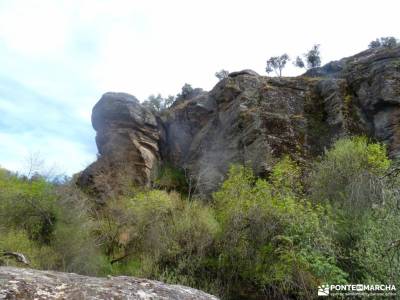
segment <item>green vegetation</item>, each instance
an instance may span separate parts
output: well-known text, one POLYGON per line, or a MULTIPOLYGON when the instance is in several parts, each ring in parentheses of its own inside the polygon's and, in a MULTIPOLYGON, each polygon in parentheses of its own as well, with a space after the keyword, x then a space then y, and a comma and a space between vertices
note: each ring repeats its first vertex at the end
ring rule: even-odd
POLYGON ((271 182, 260 179, 255 179, 250 170, 239 167, 231 168, 229 176, 220 190, 215 195, 216 210, 222 229, 218 242, 219 262, 218 269, 223 270, 221 280, 225 289, 223 294, 230 295, 240 295, 244 300, 266 292, 276 298, 286 295, 308 298, 314 293, 315 286, 323 282, 345 282, 346 274, 335 265, 334 244, 332 239, 327 233, 329 229, 323 207, 319 206, 313 206, 298 194, 298 187, 294 180, 297 176, 299 171, 295 164, 286 157, 283 162, 279 163, 273 172, 271 182))
POLYGON ((385 37, 377 38, 377 39, 370 42, 369 47, 371 49, 373 49, 383 47, 388 48, 392 48, 396 47, 399 43, 397 39, 395 37, 391 36, 387 37, 385 37))
POLYGON ((282 70, 285 68, 286 64, 290 59, 288 55, 286 53, 279 56, 270 57, 267 62, 266 67, 266 71, 268 74, 274 71, 275 73, 278 77, 282 77, 282 70))
POLYGON ((304 60, 299 56, 297 56, 293 64, 297 67, 302 68, 312 69, 313 68, 320 67, 321 63, 320 50, 319 51, 320 46, 319 44, 315 44, 307 53, 303 54, 304 60))
POLYGON ((229 71, 225 70, 226 69, 221 69, 221 70, 215 73, 215 75, 219 81, 224 80, 222 79, 228 78, 229 74, 229 71))
POLYGON ((143 101, 142 105, 151 111, 155 114, 156 114, 160 113, 168 108, 172 105, 175 100, 175 96, 170 95, 166 98, 163 98, 160 93, 156 96, 157 95, 151 95, 144 101, 143 101))
POLYGON ((314 94, 307 94, 305 100, 306 100, 304 110, 305 108, 305 117, 307 121, 307 134, 308 142, 313 145, 316 150, 315 152, 310 154, 315 155, 323 151, 322 146, 318 147, 318 145, 327 145, 328 140, 331 136, 330 129, 326 121, 327 115, 324 109, 324 104, 322 100, 318 95, 314 94))
MULTIPOLYGON (((185 183, 183 174, 166 165, 155 182, 157 189, 141 190, 109 200, 104 206, 99 207, 70 183, 54 185, 41 178, 25 179, 1 170, 0 175, 0 250, 20 252, 26 255, 34 268, 42 268, 96 275, 132 275, 192 286, 220 296, 224 299, 263 299, 267 296, 273 299, 288 297, 299 299, 314 298, 319 284, 363 283, 378 284, 400 284, 400 215, 397 189, 400 179, 393 171, 384 146, 368 141, 364 136, 338 140, 330 150, 307 167, 301 166, 288 156, 282 157, 275 165, 267 178, 256 178, 250 169, 235 164, 231 167, 225 181, 206 203, 196 198, 188 199, 182 189, 185 183)), ((19 264, 9 258, 0 258, 2 264, 19 264)))
POLYGON ((334 236, 341 250, 337 255, 338 265, 349 274, 349 281, 354 282, 387 282, 398 283, 400 267, 397 247, 390 246, 397 241, 400 233, 399 227, 400 215, 397 205, 398 197, 396 188, 399 178, 395 177, 385 176, 390 166, 390 162, 386 156, 385 148, 377 143, 368 144, 366 138, 353 138, 338 141, 333 149, 327 152, 324 159, 316 165, 314 173, 311 177, 311 196, 316 203, 326 203, 331 206, 335 213, 333 220, 336 225, 336 232, 334 236))
POLYGON ((189 189, 186 177, 183 170, 178 169, 169 164, 164 164, 160 169, 157 177, 154 181, 154 187, 160 189, 168 191, 177 191, 183 194, 187 194, 189 189))
POLYGON ((71 185, 55 186, 38 177, 30 179, 21 178, 0 169, 0 250, 7 251, 21 252, 29 258, 32 267, 70 271, 86 274, 91 274, 99 272, 101 267, 101 256, 97 249, 92 233, 94 225, 86 203, 86 197, 71 185))

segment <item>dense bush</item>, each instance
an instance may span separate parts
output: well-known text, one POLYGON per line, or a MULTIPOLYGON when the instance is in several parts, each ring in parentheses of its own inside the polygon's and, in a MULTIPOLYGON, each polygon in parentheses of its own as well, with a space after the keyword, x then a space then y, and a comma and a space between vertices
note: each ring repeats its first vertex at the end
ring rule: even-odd
MULTIPOLYGON (((98 273, 102 266, 93 262, 99 257, 91 233, 91 219, 87 211, 82 208, 83 199, 87 198, 74 187, 65 185, 61 192, 61 187, 54 186, 41 177, 37 177, 30 179, 19 177, 0 169, 0 250, 21 252, 29 258, 32 267, 92 274, 98 273), (73 197, 79 195, 78 199, 73 197)), ((6 264, 13 263, 7 260, 6 264)))
POLYGON ((400 249, 399 176, 393 171, 384 146, 369 141, 364 137, 340 139, 314 163, 300 165, 287 156, 282 157, 273 167, 267 178, 256 178, 251 170, 242 166, 232 166, 225 181, 207 202, 187 196, 185 177, 182 173, 165 165, 155 183, 156 189, 131 188, 129 193, 110 199, 102 206, 92 206, 93 201, 75 187, 73 183, 51 184, 43 178, 26 179, 0 169, 0 264, 17 264, 9 258, 1 256, 1 251, 23 252, 31 262, 30 267, 51 269, 95 275, 133 275, 196 287, 218 295, 224 299, 307 299, 314 298, 318 285, 347 283, 400 284, 400 249))
POLYGON ((311 177, 312 192, 311 196, 315 202, 321 203, 328 202, 333 207, 336 232, 333 236, 340 247, 340 252, 336 253, 338 264, 341 268, 349 273, 351 282, 378 283, 376 282, 395 283, 399 278, 400 263, 398 254, 399 247, 392 247, 393 242, 398 240, 400 233, 400 215, 398 207, 399 194, 397 189, 398 185, 398 178, 385 176, 390 166, 385 147, 375 143, 368 143, 367 138, 350 138, 338 141, 333 147, 315 167, 314 173, 311 177))
POLYGON ((364 196, 375 195, 374 193, 370 193, 374 187, 373 183, 367 186, 364 182, 369 180, 373 180, 382 175, 388 170, 390 163, 387 157, 384 146, 374 143, 368 143, 366 138, 360 137, 344 139, 337 141, 331 150, 326 152, 322 161, 316 164, 311 179, 312 198, 317 202, 329 201, 337 206, 350 208, 357 205, 362 207, 366 205, 371 206, 374 199, 370 199, 369 203, 366 201, 359 202, 357 198, 358 187, 363 185, 360 198, 364 199, 364 196))
POLYGON ((189 189, 185 174, 182 170, 176 168, 169 164, 165 164, 160 167, 157 178, 154 181, 154 188, 161 189, 169 191, 177 191, 183 194, 187 194, 189 189))
POLYGON ((21 228, 26 232, 29 238, 43 244, 49 244, 52 238, 54 228, 58 215, 58 209, 55 203, 55 195, 52 190, 51 185, 41 178, 31 180, 21 179, 8 173, 3 170, 0 174, 0 188, 2 192, 0 196, 0 210, 1 222, 15 229, 21 228))
MULTIPOLYGON (((0 230, 0 255, 2 254, 1 251, 10 251, 24 254, 27 258, 30 264, 30 267, 34 268, 53 269, 56 265, 57 255, 49 246, 41 245, 30 239, 27 234, 24 230, 6 230, 3 226, 0 230)), ((23 266, 23 264, 17 262, 11 257, 2 256, 4 257, 0 257, 0 265, 18 265, 23 266)))
POLYGON ((231 168, 228 179, 224 183, 221 189, 215 195, 215 203, 222 229, 222 233, 218 242, 220 247, 219 266, 225 294, 230 296, 241 295, 241 299, 259 298, 261 295, 278 298, 288 295, 303 298, 310 298, 319 284, 327 282, 346 283, 346 274, 335 265, 334 250, 334 244, 328 234, 330 230, 329 216, 322 207, 318 206, 313 207, 309 201, 296 197, 298 185, 293 183, 293 179, 298 176, 299 171, 295 164, 287 157, 274 167, 271 183, 260 179, 255 179, 250 170, 240 167, 231 168))
POLYGON ((190 202, 181 199, 180 194, 156 190, 137 192, 134 197, 122 198, 109 204, 105 212, 97 233, 99 240, 102 240, 106 252, 111 258, 110 272, 114 274, 124 273, 124 274, 161 279, 168 282, 179 283, 195 286, 202 285, 202 277, 206 278, 203 262, 213 242, 219 227, 214 217, 213 211, 199 202, 190 202))

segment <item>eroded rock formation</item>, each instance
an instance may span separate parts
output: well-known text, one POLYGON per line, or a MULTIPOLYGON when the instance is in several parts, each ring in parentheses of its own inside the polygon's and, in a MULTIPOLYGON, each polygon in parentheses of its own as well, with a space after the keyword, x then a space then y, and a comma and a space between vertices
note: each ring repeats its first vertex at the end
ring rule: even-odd
POLYGON ((217 300, 217 298, 201 291, 179 285, 169 285, 161 282, 124 276, 102 278, 90 277, 69 273, 64 273, 52 271, 43 271, 10 267, 0 267, 0 299, 35 299, 39 300, 60 299, 88 300, 105 299, 121 299, 144 300, 154 299, 175 300, 217 300))
POLYGON ((159 147, 162 130, 156 116, 147 109, 140 105, 139 101, 133 96, 123 93, 105 93, 93 109, 92 118, 92 124, 97 133, 96 140, 99 156, 97 161, 89 166, 79 177, 79 183, 82 187, 86 187, 94 191, 101 196, 110 196, 124 188, 124 183, 148 186, 152 177, 152 172, 155 171, 160 160, 160 151, 159 147))
POLYGON ((105 94, 93 110, 93 125, 97 132, 97 142, 100 158, 80 175, 80 185, 93 188, 101 193, 105 187, 111 191, 118 188, 116 173, 124 174, 124 178, 132 182, 145 185, 150 183, 158 165, 167 162, 186 171, 187 176, 194 180, 198 192, 206 194, 216 189, 224 177, 231 163, 241 163, 251 166, 257 174, 267 174, 274 161, 286 153, 300 160, 319 154, 339 137, 355 134, 364 134, 387 144, 391 156, 400 156, 400 46, 392 49, 384 48, 367 50, 354 56, 330 63, 321 68, 313 69, 298 77, 290 78, 273 78, 262 76, 251 70, 231 73, 228 78, 222 80, 209 92, 196 93, 188 99, 178 101, 160 116, 156 116, 141 106, 132 95, 109 93, 105 94), (105 185, 99 183, 106 179, 105 185))

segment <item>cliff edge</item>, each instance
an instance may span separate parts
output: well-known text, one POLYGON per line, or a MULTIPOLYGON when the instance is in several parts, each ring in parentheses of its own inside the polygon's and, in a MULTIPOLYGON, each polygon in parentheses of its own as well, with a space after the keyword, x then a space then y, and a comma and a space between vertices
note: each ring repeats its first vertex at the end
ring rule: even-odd
POLYGON ((121 93, 105 93, 93 109, 92 122, 97 134, 96 140, 99 152, 99 159, 83 171, 78 180, 79 185, 99 195, 108 195, 117 193, 122 181, 142 185, 150 185, 159 167, 167 163, 185 171, 186 176, 195 183, 196 192, 207 195, 219 187, 231 163, 241 163, 252 167, 257 175, 266 175, 276 160, 287 153, 297 160, 303 160, 320 154, 338 138, 351 135, 365 135, 386 144, 392 157, 400 156, 400 47, 371 49, 353 56, 310 70, 301 76, 280 78, 261 76, 250 70, 232 73, 220 82, 209 92, 196 93, 187 99, 177 101, 160 115, 156 115, 141 105, 135 97, 121 93))

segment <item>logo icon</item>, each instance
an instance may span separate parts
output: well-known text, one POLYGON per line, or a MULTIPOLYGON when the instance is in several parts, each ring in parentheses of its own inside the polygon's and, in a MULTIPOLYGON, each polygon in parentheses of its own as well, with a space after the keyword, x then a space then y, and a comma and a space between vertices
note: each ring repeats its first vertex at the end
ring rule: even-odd
POLYGON ((329 290, 329 285, 322 285, 318 287, 318 296, 328 296, 329 294, 330 288, 329 290))
POLYGON ((362 284, 357 284, 356 287, 356 291, 358 292, 362 292, 364 289, 364 285, 362 284))

